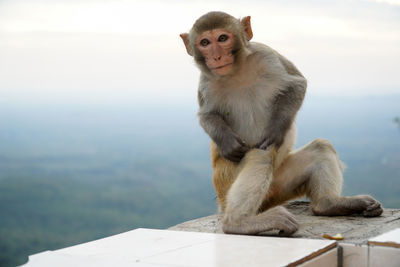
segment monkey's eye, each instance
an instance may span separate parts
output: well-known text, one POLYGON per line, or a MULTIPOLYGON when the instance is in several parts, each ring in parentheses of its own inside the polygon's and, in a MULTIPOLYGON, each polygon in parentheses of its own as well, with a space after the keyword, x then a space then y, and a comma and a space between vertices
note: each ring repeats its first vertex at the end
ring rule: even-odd
POLYGON ((200 42, 200 45, 205 47, 206 46, 210 43, 210 41, 206 39, 202 39, 200 42))
POLYGON ((228 35, 224 34, 223 34, 219 36, 218 41, 219 42, 224 42, 228 40, 229 39, 228 35))

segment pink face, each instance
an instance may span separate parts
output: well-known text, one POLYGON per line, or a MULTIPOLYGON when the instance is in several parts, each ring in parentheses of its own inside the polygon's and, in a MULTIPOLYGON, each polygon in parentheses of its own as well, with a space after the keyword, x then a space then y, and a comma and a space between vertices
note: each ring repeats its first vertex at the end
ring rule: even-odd
POLYGON ((234 61, 234 57, 232 54, 232 50, 234 45, 234 41, 235 36, 231 32, 224 29, 215 29, 203 32, 196 40, 196 46, 205 58, 205 62, 208 68, 215 74, 221 76, 229 74, 233 66, 234 61))

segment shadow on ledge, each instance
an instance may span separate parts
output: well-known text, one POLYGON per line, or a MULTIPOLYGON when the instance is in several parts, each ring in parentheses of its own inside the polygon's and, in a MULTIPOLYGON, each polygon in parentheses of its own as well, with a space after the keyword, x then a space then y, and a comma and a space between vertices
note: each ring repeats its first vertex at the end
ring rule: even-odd
MULTIPOLYGON (((303 201, 293 201, 284 206, 295 215, 300 225, 299 229, 292 237, 319 239, 323 239, 322 235, 327 234, 332 236, 340 233, 344 238, 343 242, 347 243, 362 244, 366 244, 368 239, 400 227, 400 210, 396 209, 385 209, 382 215, 378 217, 367 218, 359 215, 349 216, 334 216, 330 217, 322 216, 314 216, 309 207, 309 202, 303 201)), ((185 222, 169 228, 169 230, 198 232, 215 233, 222 233, 221 221, 222 215, 217 214, 185 222)), ((266 235, 273 236, 277 236, 277 231, 266 232, 266 235)))

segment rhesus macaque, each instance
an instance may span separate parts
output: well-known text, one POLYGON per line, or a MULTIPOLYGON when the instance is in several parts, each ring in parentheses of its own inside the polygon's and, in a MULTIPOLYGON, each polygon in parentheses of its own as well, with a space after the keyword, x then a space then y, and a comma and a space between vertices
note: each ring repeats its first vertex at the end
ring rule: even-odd
POLYGON ((260 43, 249 42, 253 36, 249 16, 240 20, 222 12, 210 12, 199 18, 188 33, 180 34, 188 54, 192 55, 201 72, 198 94, 200 124, 211 139, 211 158, 213 170, 213 181, 220 208, 223 213, 223 229, 224 233, 243 234, 257 234, 274 229, 279 230, 279 234, 288 236, 296 232, 299 226, 294 216, 281 206, 285 201, 306 195, 311 201, 311 209, 314 214, 330 216, 358 214, 369 217, 380 215, 383 211, 380 203, 370 196, 362 195, 347 197, 341 195, 343 166, 334 148, 327 140, 317 139, 297 150, 293 149, 296 134, 295 121, 296 114, 302 103, 306 90, 306 79, 292 63, 273 49, 260 43))

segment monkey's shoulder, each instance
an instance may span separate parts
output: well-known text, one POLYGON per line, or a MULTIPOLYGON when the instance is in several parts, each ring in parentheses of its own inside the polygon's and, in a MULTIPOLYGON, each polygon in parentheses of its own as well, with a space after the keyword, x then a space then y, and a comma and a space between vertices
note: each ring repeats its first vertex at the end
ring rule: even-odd
POLYGON ((250 50, 249 57, 264 58, 279 60, 279 53, 275 50, 268 46, 262 43, 254 42, 249 42, 248 48, 249 52, 250 50))
POLYGON ((276 51, 269 46, 265 44, 258 42, 253 42, 253 41, 248 43, 248 48, 253 52, 270 53, 275 53, 276 51))
POLYGON ((247 48, 249 52, 246 60, 247 64, 248 64, 254 67, 251 69, 257 68, 259 74, 262 74, 264 72, 265 75, 271 74, 277 77, 281 75, 286 73, 284 64, 282 62, 281 55, 277 51, 266 45, 261 43, 254 42, 250 42, 247 48))
POLYGON ((292 62, 285 57, 274 49, 262 43, 250 42, 248 48, 250 52, 247 61, 252 64, 257 63, 259 70, 265 70, 265 75, 269 75, 271 77, 288 79, 287 75, 297 78, 305 78, 292 62))

